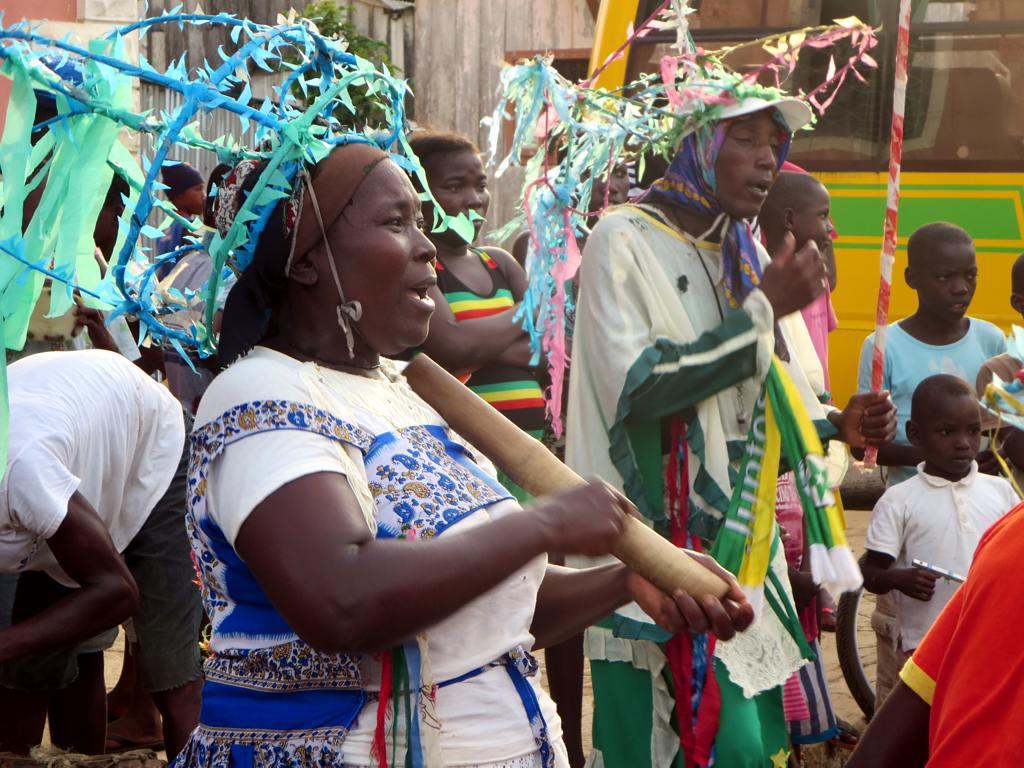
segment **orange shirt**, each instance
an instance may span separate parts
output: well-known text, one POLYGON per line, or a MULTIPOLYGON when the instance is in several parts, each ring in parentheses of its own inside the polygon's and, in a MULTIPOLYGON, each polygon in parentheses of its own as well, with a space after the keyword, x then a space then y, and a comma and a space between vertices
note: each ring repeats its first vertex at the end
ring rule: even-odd
POLYGON ((988 530, 979 545, 966 582, 954 595, 902 671, 901 679, 931 706, 929 737, 929 768, 961 768, 965 766, 1018 766, 1024 754, 1024 504, 1018 506, 988 530))

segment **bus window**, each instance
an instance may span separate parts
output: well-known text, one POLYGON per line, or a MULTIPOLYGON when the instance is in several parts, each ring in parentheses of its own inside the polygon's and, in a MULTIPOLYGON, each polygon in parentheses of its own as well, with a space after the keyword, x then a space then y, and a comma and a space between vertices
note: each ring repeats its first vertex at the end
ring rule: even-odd
MULTIPOLYGON (((913 0, 912 30, 905 126, 904 169, 925 171, 965 170, 1024 170, 1024 0, 913 0)), ((861 68, 867 83, 849 82, 838 94, 825 114, 819 117, 814 131, 800 134, 792 149, 792 160, 812 170, 883 171, 887 168, 894 72, 891 64, 894 54, 897 3, 878 0, 701 0, 689 21, 696 45, 714 49, 853 14, 882 27, 875 57, 881 65, 876 69, 861 68)), ((791 93, 805 92, 823 81, 832 55, 840 61, 844 51, 806 49, 802 54, 797 69, 782 86, 791 93)), ((662 56, 674 53, 669 35, 650 35, 632 46, 627 71, 630 80, 645 72, 657 72, 662 56)), ((767 55, 754 45, 738 50, 726 57, 726 63, 740 72, 761 66, 767 55)), ((657 8, 657 0, 649 0, 638 16, 657 8)))
POLYGON ((819 23, 820 0, 732 0, 704 0, 692 4, 697 10, 690 18, 691 29, 760 28, 768 27, 792 29, 819 23))
POLYGON ((1020 166, 1024 155, 1021 124, 1022 101, 1019 91, 1024 83, 1024 35, 1004 35, 987 37, 960 35, 922 35, 913 41, 910 77, 915 88, 908 90, 907 120, 905 144, 905 163, 933 166, 960 161, 989 162, 1006 161, 1020 166))
MULTIPOLYGON (((725 30, 763 30, 786 31, 830 22, 834 19, 857 16, 867 23, 878 26, 882 21, 882 3, 889 0, 689 0, 694 12, 688 18, 690 28, 697 37, 707 32, 715 33, 725 30)), ((637 16, 638 20, 647 19, 661 4, 661 0, 640 0, 637 16)))

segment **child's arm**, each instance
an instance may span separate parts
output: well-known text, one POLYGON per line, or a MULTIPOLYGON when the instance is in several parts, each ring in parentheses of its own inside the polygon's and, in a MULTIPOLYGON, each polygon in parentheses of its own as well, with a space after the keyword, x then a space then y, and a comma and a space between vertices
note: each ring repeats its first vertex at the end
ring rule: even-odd
POLYGON ((917 600, 929 601, 933 596, 938 575, 920 568, 891 568, 894 561, 892 556, 868 549, 860 562, 866 590, 875 594, 885 594, 895 589, 917 600))
MULTIPOLYGON (((877 464, 881 466, 904 466, 915 467, 924 460, 923 454, 915 446, 892 443, 879 446, 877 454, 877 464)), ((855 451, 853 456, 862 458, 863 453, 855 451)))

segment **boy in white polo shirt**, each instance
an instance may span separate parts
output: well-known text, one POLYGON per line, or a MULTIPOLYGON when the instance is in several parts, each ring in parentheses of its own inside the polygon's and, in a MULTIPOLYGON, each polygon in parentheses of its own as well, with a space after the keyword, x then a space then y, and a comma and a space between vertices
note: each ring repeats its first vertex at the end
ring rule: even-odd
MULTIPOLYGON (((959 585, 913 565, 915 558, 958 574, 966 574, 979 541, 984 531, 1020 501, 1004 479, 979 473, 976 460, 981 438, 981 412, 971 387, 956 376, 942 374, 925 378, 914 391, 907 431, 911 443, 925 456, 915 476, 888 489, 872 511, 862 565, 865 589, 877 594, 893 592, 896 609, 896 631, 894 639, 900 664, 906 661, 959 585)), ((895 681, 879 680, 876 710, 895 681)))

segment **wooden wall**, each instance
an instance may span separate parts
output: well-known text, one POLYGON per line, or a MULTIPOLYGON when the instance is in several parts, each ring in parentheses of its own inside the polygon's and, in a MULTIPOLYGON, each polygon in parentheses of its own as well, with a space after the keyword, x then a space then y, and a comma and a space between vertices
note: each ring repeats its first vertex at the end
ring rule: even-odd
MULTIPOLYGON (((411 78, 415 96, 413 112, 416 122, 430 127, 464 133, 486 148, 486 131, 480 125, 480 119, 491 114, 497 103, 496 90, 507 53, 538 51, 575 51, 576 55, 586 56, 592 44, 594 21, 586 0, 415 0, 415 57, 406 75, 411 78)), ((498 228, 515 214, 521 185, 521 175, 512 169, 501 180, 491 180, 492 200, 485 231, 498 228)))
MULTIPOLYGON (((175 24, 156 28, 145 37, 143 53, 158 69, 166 67, 167 62, 187 53, 187 60, 191 66, 198 65, 205 57, 215 64, 221 63, 216 49, 222 45, 229 52, 237 48, 230 38, 230 30, 223 27, 189 25, 180 30, 175 24)), ((339 4, 349 7, 350 17, 361 33, 387 41, 392 47, 392 60, 404 70, 407 46, 411 46, 413 17, 411 10, 403 13, 388 13, 379 3, 372 0, 340 0, 339 4)), ((264 24, 274 25, 279 15, 286 15, 293 8, 300 13, 310 0, 149 0, 148 14, 151 18, 183 2, 183 12, 193 12, 200 6, 204 12, 212 14, 227 12, 264 24)))
MULTIPOLYGON (((216 50, 221 44, 230 52, 237 47, 230 41, 230 29, 218 26, 185 25, 181 30, 177 25, 169 24, 157 27, 143 38, 143 53, 156 68, 161 70, 167 67, 167 62, 187 53, 186 61, 190 67, 198 66, 205 57, 215 66, 222 62, 216 50)), ((226 12, 264 24, 275 24, 278 14, 286 14, 293 5, 299 10, 305 6, 305 0, 149 0, 147 17, 154 17, 182 3, 184 13, 195 12, 198 6, 207 14, 226 12)), ((143 4, 140 0, 140 15, 143 4)))
MULTIPOLYGON (((485 149, 486 133, 480 126, 481 118, 491 114, 497 102, 496 92, 501 71, 510 55, 554 51, 586 59, 592 44, 594 21, 587 0, 416 0, 414 9, 400 14, 387 13, 376 0, 339 0, 351 8, 351 18, 362 33, 390 42, 393 61, 411 81, 415 96, 410 111, 417 123, 468 134, 485 149)), ((151 33, 143 40, 143 54, 160 69, 170 59, 188 51, 188 61, 197 63, 205 55, 219 61, 216 51, 219 44, 232 49, 223 30, 193 27, 180 31, 173 24, 165 32, 151 33)), ((193 11, 198 4, 208 13, 229 11, 262 23, 274 23, 277 14, 304 7, 307 0, 184 0, 185 11, 193 11)), ((495 229, 515 214, 522 178, 514 168, 499 180, 492 180, 492 202, 486 230, 495 229)), ((177 4, 180 0, 149 0, 149 14, 154 15, 177 4)))

